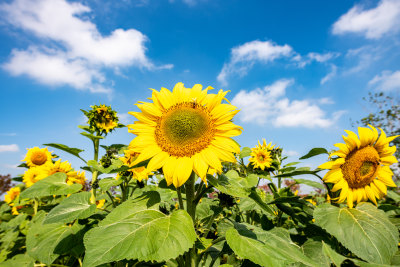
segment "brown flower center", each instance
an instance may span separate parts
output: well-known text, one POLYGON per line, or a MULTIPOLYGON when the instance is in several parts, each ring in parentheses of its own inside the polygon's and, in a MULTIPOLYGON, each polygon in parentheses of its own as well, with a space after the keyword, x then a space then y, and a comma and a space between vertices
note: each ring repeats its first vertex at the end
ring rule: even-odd
POLYGON ((214 137, 215 127, 210 115, 206 108, 194 102, 182 102, 171 107, 158 119, 155 134, 155 140, 162 150, 173 156, 180 157, 188 156, 189 157, 206 148, 210 144, 214 137))
POLYGON ((40 151, 36 152, 34 152, 31 157, 31 161, 36 165, 42 165, 47 161, 47 157, 46 153, 44 153, 40 151))
POLYGON ((359 149, 354 150, 347 155, 345 162, 341 167, 344 179, 346 180, 350 188, 360 188, 365 186, 371 183, 374 178, 376 177, 376 173, 379 166, 379 155, 375 148, 370 146, 366 146, 366 147, 359 149))

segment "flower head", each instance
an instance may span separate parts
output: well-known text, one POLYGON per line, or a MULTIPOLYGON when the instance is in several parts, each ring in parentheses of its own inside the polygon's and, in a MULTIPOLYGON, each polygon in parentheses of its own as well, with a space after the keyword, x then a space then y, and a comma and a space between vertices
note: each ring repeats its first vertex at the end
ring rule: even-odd
POLYGON ((84 185, 86 180, 85 177, 85 173, 83 172, 78 172, 73 169, 68 161, 61 162, 61 158, 55 162, 50 162, 45 164, 42 168, 42 174, 40 174, 44 177, 39 177, 39 179, 42 179, 56 173, 61 172, 65 173, 67 176, 67 181, 66 179, 67 184, 79 183, 80 184, 84 185))
POLYGON ((238 111, 236 107, 227 103, 222 103, 227 93, 221 90, 216 94, 208 94, 209 87, 203 90, 201 85, 197 84, 191 88, 185 88, 183 83, 177 83, 172 92, 164 87, 159 91, 153 90, 150 104, 144 101, 137 104, 141 112, 128 112, 139 120, 128 126, 129 131, 137 135, 130 145, 131 149, 139 154, 134 164, 150 159, 147 167, 150 171, 162 168, 168 185, 173 183, 177 188, 184 184, 193 171, 206 183, 206 173, 210 167, 221 173, 222 169, 221 161, 236 162, 233 153, 240 153, 239 145, 230 137, 240 135, 242 128, 236 125, 231 121, 238 111))
POLYGON ((21 191, 20 187, 16 187, 12 188, 8 191, 6 192, 5 197, 5 202, 9 204, 19 196, 21 191))
POLYGON ((117 116, 117 112, 113 110, 112 110, 111 106, 102 105, 96 106, 98 105, 93 105, 91 110, 87 112, 88 111, 84 111, 85 114, 88 118, 88 123, 90 127, 90 129, 97 132, 101 134, 107 134, 120 125, 118 123, 119 120, 117 116))
MULTIPOLYGON (((143 179, 147 180, 149 176, 154 174, 149 169, 144 166, 133 168, 135 160, 136 160, 139 155, 140 154, 136 152, 135 153, 133 149, 126 149, 128 150, 124 150, 124 157, 120 157, 120 160, 127 166, 132 168, 127 171, 131 176, 132 174, 132 178, 138 180, 140 183, 143 179)), ((119 179, 119 173, 116 178, 119 179)))
POLYGON ((33 167, 40 166, 46 163, 46 162, 50 162, 52 161, 52 157, 51 152, 49 152, 47 148, 32 147, 34 148, 29 148, 27 153, 25 157, 22 161, 26 161, 26 162, 29 167, 33 167))
POLYGON ((32 167, 25 171, 25 172, 23 176, 23 181, 26 185, 26 187, 30 187, 31 186, 38 181, 46 177, 44 172, 44 168, 42 167, 32 167))
POLYGON ((250 150, 252 151, 250 155, 249 161, 254 167, 255 168, 259 168, 263 170, 270 167, 272 162, 272 158, 271 153, 275 145, 271 145, 271 141, 268 145, 265 140, 264 138, 263 140, 263 144, 261 144, 258 140, 258 145, 250 150))
POLYGON ((359 127, 358 132, 359 138, 353 131, 345 131, 349 136, 343 136, 344 143, 339 143, 334 145, 339 149, 330 155, 330 157, 337 157, 336 159, 325 163, 319 166, 319 168, 331 170, 326 173, 323 180, 328 183, 334 183, 332 190, 334 192, 341 190, 338 202, 341 203, 347 199, 347 204, 351 209, 353 206, 353 202, 358 202, 369 200, 376 204, 376 200, 387 194, 387 186, 396 187, 392 179, 393 173, 390 169, 390 165, 398 161, 393 155, 396 150, 396 146, 389 146, 389 143, 398 136, 387 137, 385 133, 381 128, 380 136, 377 129, 372 126, 368 126, 371 128, 359 127))

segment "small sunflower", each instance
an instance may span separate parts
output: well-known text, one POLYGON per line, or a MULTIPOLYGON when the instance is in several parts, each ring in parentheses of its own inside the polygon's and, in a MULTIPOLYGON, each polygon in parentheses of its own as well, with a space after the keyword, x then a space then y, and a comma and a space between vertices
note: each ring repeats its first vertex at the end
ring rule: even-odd
POLYGON ((250 155, 249 161, 254 167, 255 168, 259 168, 263 170, 270 167, 272 162, 271 152, 275 145, 271 146, 271 142, 267 145, 265 139, 263 139, 263 144, 261 144, 258 140, 258 145, 250 150, 252 150, 252 151, 250 155))
POLYGON ((20 187, 16 187, 12 188, 8 191, 6 192, 5 197, 5 202, 9 204, 19 196, 21 191, 20 187))
MULTIPOLYGON (((149 175, 153 175, 153 174, 149 169, 144 166, 133 168, 132 168, 127 171, 132 175, 132 178, 138 180, 140 183, 143 179, 147 180, 149 175)), ((135 152, 131 149, 126 149, 128 150, 124 150, 124 157, 120 157, 120 159, 125 165, 129 167, 133 167, 135 165, 134 163, 137 158, 139 155, 139 153, 135 152)), ((115 179, 119 179, 119 173, 115 179)))
POLYGON ((31 186, 38 181, 44 178, 45 178, 44 173, 44 168, 42 167, 32 167, 25 171, 25 172, 23 176, 23 181, 26 185, 26 187, 30 187, 31 186))
POLYGON ((390 169, 390 165, 398 161, 393 155, 396 150, 396 146, 389 146, 389 143, 399 136, 387 137, 385 133, 381 128, 380 136, 377 129, 370 125, 370 128, 358 127, 358 137, 354 132, 345 130, 348 136, 343 136, 344 143, 339 143, 334 145, 339 149, 330 155, 330 157, 337 156, 335 160, 327 162, 318 167, 322 169, 329 169, 322 180, 328 183, 335 183, 331 191, 335 192, 341 189, 340 195, 337 202, 341 203, 347 199, 347 205, 352 209, 354 201, 358 202, 370 200, 377 205, 376 199, 382 198, 387 192, 387 186, 392 187, 397 187, 392 179, 393 173, 390 169))
POLYGON ((130 147, 136 152, 140 154, 134 164, 150 159, 147 167, 150 171, 162 168, 168 185, 172 184, 176 187, 182 186, 190 176, 193 170, 205 183, 209 167, 216 169, 218 173, 222 172, 221 161, 236 162, 233 153, 239 153, 240 149, 238 144, 230 138, 241 134, 242 128, 231 121, 238 112, 237 108, 229 103, 225 97, 227 91, 220 90, 217 94, 208 94, 209 87, 203 90, 201 85, 197 84, 190 88, 185 88, 183 83, 177 83, 172 92, 164 87, 159 91, 153 90, 150 103, 140 101, 137 105, 142 112, 128 112, 139 120, 128 126, 130 132, 138 136, 131 141, 130 147), (229 104, 221 102, 225 99, 229 104))
POLYGON ((61 158, 55 162, 49 162, 47 163, 42 167, 43 169, 42 173, 43 177, 39 177, 42 179, 56 173, 61 172, 65 173, 67 176, 67 181, 65 181, 69 184, 77 183, 84 184, 85 179, 84 176, 84 172, 80 173, 79 174, 76 170, 75 172, 68 161, 61 162, 61 158))
POLYGON ((96 106, 98 105, 95 105, 91 106, 92 110, 88 111, 84 111, 85 114, 88 118, 88 123, 90 126, 91 130, 95 131, 101 134, 107 134, 117 127, 119 126, 118 121, 119 120, 116 111, 112 110, 111 106, 102 105, 96 106))
POLYGON ((34 147, 26 150, 28 150, 28 151, 25 157, 22 161, 26 161, 27 165, 30 167, 35 167, 40 166, 46 163, 46 162, 50 162, 52 161, 52 157, 51 152, 49 152, 47 148, 44 148, 34 147))

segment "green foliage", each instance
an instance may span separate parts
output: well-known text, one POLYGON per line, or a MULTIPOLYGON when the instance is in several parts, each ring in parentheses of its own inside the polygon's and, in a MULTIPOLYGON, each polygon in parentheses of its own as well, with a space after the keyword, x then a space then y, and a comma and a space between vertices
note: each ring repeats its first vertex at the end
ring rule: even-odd
POLYGON ((43 224, 60 223, 67 223, 77 219, 84 219, 92 215, 96 212, 96 204, 90 204, 90 196, 91 196, 90 192, 79 192, 81 193, 74 194, 60 202, 61 203, 51 210, 47 215, 43 223, 43 224))
POLYGON ((82 189, 82 184, 75 184, 69 185, 66 181, 68 176, 64 173, 59 172, 52 175, 37 182, 30 187, 23 191, 20 196, 21 199, 28 198, 34 198, 47 196, 58 195, 65 195, 75 193, 82 189))
POLYGON ((391 259, 397 250, 398 244, 398 230, 389 220, 383 211, 379 210, 371 204, 367 203, 361 203, 355 209, 343 208, 339 208, 326 204, 318 206, 315 210, 314 215, 317 224, 334 236, 347 248, 361 258, 371 263, 384 264, 390 264, 391 259))
POLYGON ((306 159, 319 155, 323 154, 327 154, 329 155, 328 151, 324 148, 314 148, 312 149, 305 155, 299 158, 301 160, 306 159))
POLYGON ((47 144, 43 144, 43 145, 59 149, 77 157, 85 162, 86 162, 79 154, 84 151, 84 150, 76 148, 72 148, 62 144, 53 143, 49 143, 47 144))

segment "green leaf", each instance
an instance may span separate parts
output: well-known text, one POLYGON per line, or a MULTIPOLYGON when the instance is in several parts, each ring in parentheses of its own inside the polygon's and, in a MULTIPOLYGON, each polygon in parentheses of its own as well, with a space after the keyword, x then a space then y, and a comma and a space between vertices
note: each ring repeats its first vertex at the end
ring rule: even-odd
POLYGON ((309 158, 313 157, 317 155, 323 154, 327 154, 329 155, 328 151, 324 148, 314 148, 312 149, 305 155, 299 158, 300 160, 309 158))
POLYGON ((196 239, 196 235, 191 217, 186 211, 180 210, 174 212, 168 216, 157 210, 151 210, 138 211, 128 216, 119 217, 114 218, 113 222, 106 225, 102 224, 101 226, 88 231, 84 238, 84 242, 86 249, 86 254, 84 259, 83 266, 96 266, 105 263, 127 259, 137 259, 140 261, 163 261, 177 257, 192 247, 196 239))
POLYGON ((79 153, 85 151, 77 148, 72 148, 67 146, 63 144, 51 143, 48 144, 44 144, 42 145, 48 146, 62 150, 79 158, 85 162, 87 162, 81 157, 80 157, 79 153))
POLYGON ((108 178, 104 178, 99 181, 99 187, 104 191, 105 191, 109 190, 112 186, 116 186, 122 183, 123 181, 123 179, 119 179, 117 180, 114 178, 110 177, 108 178))
POLYGON ((397 193, 391 190, 387 190, 387 197, 392 199, 396 202, 400 202, 400 195, 397 193))
POLYGON ((4 262, 2 262, 0 263, 0 267, 34 267, 35 260, 28 255, 26 254, 19 254, 17 255, 16 255, 12 258, 4 262))
POLYGON ((321 189, 325 189, 324 185, 315 181, 304 179, 293 179, 295 180, 297 184, 303 184, 313 187, 321 189))
POLYGON ((82 184, 75 184, 69 185, 66 183, 67 175, 61 172, 58 172, 39 181, 34 184, 30 187, 23 191, 20 196, 20 199, 27 198, 31 198, 48 196, 57 195, 63 195, 72 194, 77 192, 82 189, 82 184))
POLYGON ((239 257, 251 260, 251 261, 262 266, 287 266, 291 263, 300 262, 308 266, 319 266, 319 264, 303 254, 301 248, 293 243, 290 238, 289 232, 285 229, 281 228, 275 228, 269 231, 265 231, 260 228, 254 226, 241 224, 236 224, 234 228, 229 229, 226 233, 226 239, 228 244, 231 248, 239 257))
POLYGON ((324 242, 322 240, 322 252, 337 266, 341 266, 342 262, 346 260, 347 258, 341 255, 335 251, 328 245, 324 242))
POLYGON ((91 194, 90 192, 79 192, 81 193, 73 194, 67 198, 61 201, 59 205, 58 205, 49 212, 44 221, 43 224, 58 223, 67 223, 77 219, 81 219, 88 218, 96 212, 96 204, 90 204, 90 200, 91 194))
POLYGON ((255 186, 256 184, 254 176, 244 177, 240 177, 235 170, 229 170, 226 175, 222 174, 218 176, 218 179, 211 175, 207 175, 207 180, 216 188, 223 193, 228 194, 232 196, 239 197, 245 197, 249 195, 251 191, 251 188, 255 186))
POLYGON ((43 221, 45 217, 45 212, 39 211, 35 216, 32 222, 31 228, 29 230, 26 239, 26 248, 29 255, 35 259, 48 265, 52 264, 59 255, 55 252, 56 248, 61 249, 66 246, 71 247, 71 244, 66 244, 66 241, 69 241, 68 237, 75 234, 75 228, 62 224, 48 224, 44 225, 43 221))
POLYGON ((93 169, 102 173, 115 173, 128 170, 129 168, 129 167, 124 165, 124 164, 121 160, 117 159, 111 159, 111 164, 109 167, 105 168, 97 162, 94 160, 90 160, 87 162, 88 166, 92 167, 93 169))
POLYGON ((314 212, 315 223, 337 238, 337 240, 355 254, 362 259, 372 263, 385 264, 390 264, 390 260, 397 250, 398 242, 398 230, 389 220, 385 213, 369 203, 359 203, 356 208, 340 208, 327 204, 323 204, 317 207, 314 212))
POLYGON ((93 141, 100 139, 104 139, 104 137, 102 136, 93 135, 93 134, 86 132, 81 132, 80 134, 88 138, 93 141))
POLYGON ((316 262, 319 262, 321 267, 323 266, 330 267, 330 261, 328 257, 323 253, 321 253, 322 251, 323 245, 321 242, 315 241, 309 239, 303 244, 302 248, 305 255, 309 257, 316 262))
POLYGON ((303 167, 301 168, 297 168, 296 170, 280 174, 279 174, 274 177, 291 177, 299 175, 310 174, 318 176, 318 175, 315 174, 319 171, 312 170, 314 171, 309 170, 309 168, 307 167, 303 167))
POLYGON ((251 152, 251 148, 247 147, 243 147, 239 155, 239 158, 242 158, 240 159, 250 156, 251 152))

